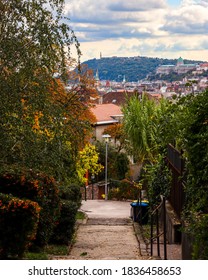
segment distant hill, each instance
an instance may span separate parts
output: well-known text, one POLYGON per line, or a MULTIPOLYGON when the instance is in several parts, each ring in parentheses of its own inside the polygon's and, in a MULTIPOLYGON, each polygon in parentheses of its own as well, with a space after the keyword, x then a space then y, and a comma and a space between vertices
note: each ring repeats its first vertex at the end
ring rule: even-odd
MULTIPOLYGON (((174 64, 174 66, 177 62, 177 59, 166 59, 156 58, 142 57, 138 56, 136 57, 105 57, 98 59, 93 59, 83 62, 83 64, 87 64, 89 68, 93 70, 95 74, 98 69, 98 71, 100 80, 113 80, 119 82, 123 81, 124 75, 127 82, 136 82, 140 80, 145 79, 149 74, 153 74, 159 65, 174 64)), ((185 60, 184 58, 184 63, 202 63, 202 61, 185 60)))

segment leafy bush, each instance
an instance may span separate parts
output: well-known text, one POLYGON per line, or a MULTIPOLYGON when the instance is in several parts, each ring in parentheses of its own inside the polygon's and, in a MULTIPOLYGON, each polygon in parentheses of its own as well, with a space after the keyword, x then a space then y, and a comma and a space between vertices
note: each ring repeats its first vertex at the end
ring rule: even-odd
POLYGON ((208 248, 207 239, 208 233, 207 235, 208 229, 208 214, 198 213, 192 213, 191 212, 186 220, 186 222, 188 221, 185 231, 186 232, 191 236, 193 240, 192 247, 193 248, 192 253, 192 259, 200 260, 200 259, 204 260, 208 260, 208 248))
POLYGON ((75 230, 76 216, 78 208, 77 202, 73 202, 68 200, 61 200, 61 215, 58 223, 56 227, 55 228, 54 233, 51 239, 52 243, 68 245, 71 241, 75 230))
POLYGON ((45 246, 53 233, 53 230, 58 219, 60 214, 60 200, 58 194, 58 188, 54 179, 44 174, 40 173, 36 173, 32 171, 20 171, 15 169, 8 172, 4 172, 0 177, 1 183, 0 188, 0 192, 7 194, 11 193, 13 195, 21 199, 26 198, 36 202, 40 205, 41 209, 36 238, 33 243, 38 246, 45 246))
POLYGON ((60 199, 67 200, 69 200, 77 203, 78 207, 82 206, 81 205, 82 195, 81 196, 80 186, 76 184, 72 184, 68 186, 63 186, 59 187, 59 195, 60 199))
POLYGON ((131 182, 127 180, 123 180, 118 183, 109 191, 108 198, 111 199, 115 199, 119 200, 128 199, 135 200, 139 198, 139 189, 134 182, 131 182))
POLYGON ((29 200, 25 200, 14 197, 12 195, 4 194, 0 193, 0 259, 15 258, 21 258, 33 239, 34 239, 36 235, 39 218, 39 214, 41 209, 38 203, 29 200))
POLYGON ((186 157, 187 179, 185 191, 186 191, 186 200, 183 213, 183 219, 187 222, 187 226, 184 230, 193 236, 193 259, 208 259, 208 206, 208 141, 207 143, 208 135, 208 89, 207 91, 187 99, 186 112, 186 117, 184 121, 183 138, 185 139, 183 148, 186 157))
POLYGON ((75 230, 76 216, 78 210, 81 205, 81 201, 82 197, 81 195, 80 188, 77 184, 72 184, 68 186, 63 186, 59 188, 59 196, 61 200, 61 208, 60 217, 54 230, 54 233, 51 239, 51 242, 59 244, 64 244, 68 245, 70 243, 73 236, 75 230))
POLYGON ((147 170, 147 172, 145 175, 146 181, 147 179, 148 189, 148 197, 151 207, 153 208, 158 205, 161 201, 161 197, 159 196, 163 195, 166 197, 168 197, 170 193, 171 182, 172 178, 171 176, 171 172, 166 164, 164 159, 162 158, 164 157, 160 157, 158 161, 158 162, 153 165, 146 166, 147 170))

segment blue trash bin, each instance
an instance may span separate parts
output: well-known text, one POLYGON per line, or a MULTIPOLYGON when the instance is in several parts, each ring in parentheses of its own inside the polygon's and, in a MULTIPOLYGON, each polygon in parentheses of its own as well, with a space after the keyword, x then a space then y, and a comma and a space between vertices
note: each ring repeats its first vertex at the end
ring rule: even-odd
POLYGON ((148 222, 148 213, 149 203, 145 201, 146 202, 140 201, 142 202, 136 201, 138 202, 133 202, 129 205, 131 205, 131 217, 135 223, 136 222, 143 224, 147 224, 148 222))

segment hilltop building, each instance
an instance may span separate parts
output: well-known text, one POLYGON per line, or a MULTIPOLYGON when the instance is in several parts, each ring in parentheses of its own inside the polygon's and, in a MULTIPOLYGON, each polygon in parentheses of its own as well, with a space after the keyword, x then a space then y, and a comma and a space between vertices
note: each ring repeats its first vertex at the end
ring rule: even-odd
POLYGON ((176 65, 160 65, 156 70, 156 74, 169 74, 173 72, 178 73, 176 74, 181 74, 186 73, 190 71, 196 70, 198 66, 198 64, 185 64, 183 59, 180 56, 179 59, 177 61, 176 65))

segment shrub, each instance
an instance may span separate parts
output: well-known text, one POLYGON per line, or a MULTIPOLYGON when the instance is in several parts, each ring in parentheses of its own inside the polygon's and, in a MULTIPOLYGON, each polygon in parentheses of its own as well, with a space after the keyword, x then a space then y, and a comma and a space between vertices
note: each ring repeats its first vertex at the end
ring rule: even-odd
POLYGON ((68 186, 63 186, 59 188, 59 195, 60 199, 67 200, 69 200, 77 203, 78 207, 82 206, 81 205, 82 195, 81 196, 80 186, 79 186, 76 184, 72 184, 68 186))
POLYGON ((68 245, 71 241, 75 230, 76 216, 78 208, 77 202, 73 202, 68 200, 61 200, 61 214, 59 222, 56 227, 54 231, 54 233, 51 239, 52 243, 68 245))
POLYGON ((118 199, 116 200, 130 199, 132 200, 140 198, 139 197, 139 189, 134 182, 131 182, 125 179, 121 181, 119 182, 121 183, 116 183, 116 187, 110 190, 108 195, 109 199, 118 199))
POLYGON ((0 188, 0 192, 7 194, 11 193, 13 195, 21 199, 26 198, 36 202, 40 205, 41 209, 36 238, 33 243, 38 246, 45 246, 53 233, 53 230, 58 219, 60 214, 60 200, 58 194, 58 187, 54 179, 42 173, 36 173, 30 170, 23 171, 19 170, 10 170, 10 172, 4 172, 0 177, 1 183, 0 188))
POLYGON ((33 239, 34 239, 36 235, 39 218, 39 214, 41 209, 37 203, 29 200, 25 200, 14 197, 12 195, 4 194, 0 193, 0 259, 15 258, 21 258, 33 239))
POLYGON ((148 164, 145 166, 146 172, 147 173, 143 173, 144 178, 143 176, 142 182, 144 181, 147 185, 148 197, 151 207, 152 208, 156 207, 161 201, 161 195, 165 196, 167 198, 169 197, 172 178, 172 176, 171 172, 166 164, 165 160, 161 155, 159 158, 158 156, 158 161, 153 165, 148 164))
POLYGON ((183 213, 183 218, 187 224, 185 231, 189 232, 193 237, 193 250, 192 254, 193 259, 204 259, 208 260, 208 183, 208 146, 207 142, 208 136, 208 90, 197 95, 189 98, 187 97, 188 102, 184 111, 186 112, 183 128, 184 148, 184 153, 186 157, 186 161, 187 177, 185 191, 186 198, 183 213))
POLYGON ((59 244, 64 244, 68 245, 70 243, 73 236, 75 230, 76 216, 78 210, 81 205, 81 200, 82 198, 80 188, 77 184, 72 184, 68 186, 63 186, 59 188, 59 196, 61 200, 61 207, 60 218, 55 228, 54 233, 51 239, 51 242, 59 244))
POLYGON ((189 213, 188 221, 187 227, 185 228, 185 232, 189 233, 189 234, 193 239, 192 248, 193 246, 192 255, 192 259, 199 260, 207 260, 208 258, 208 247, 207 243, 208 221, 208 214, 205 214, 201 212, 200 213, 196 213, 190 212, 192 213, 189 213))

